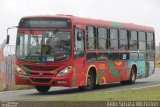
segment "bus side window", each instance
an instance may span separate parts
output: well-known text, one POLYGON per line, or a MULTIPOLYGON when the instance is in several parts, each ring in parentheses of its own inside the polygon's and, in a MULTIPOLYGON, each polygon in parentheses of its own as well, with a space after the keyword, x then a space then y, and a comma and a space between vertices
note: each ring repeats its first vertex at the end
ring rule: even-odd
POLYGON ((86 37, 87 47, 88 50, 95 50, 96 48, 96 28, 92 26, 88 26, 87 29, 87 33, 86 37))
POLYGON ((137 31, 131 31, 130 34, 130 43, 129 41, 130 45, 131 46, 129 46, 131 51, 137 51, 138 47, 138 39, 137 35, 138 37, 137 31))
POLYGON ((118 50, 118 30, 116 29, 110 29, 110 33, 109 37, 110 35, 109 45, 109 49, 112 50, 118 50))
POLYGON ((120 50, 128 50, 128 35, 127 30, 119 30, 119 46, 120 50))
POLYGON ((138 34, 139 40, 138 38, 139 42, 139 50, 141 51, 145 51, 146 49, 146 36, 145 32, 138 32, 138 34))
POLYGON ((75 29, 75 33, 74 40, 75 38, 74 43, 74 57, 76 58, 85 56, 84 55, 84 31, 77 28, 75 29))
POLYGON ((108 48, 108 40, 107 29, 106 28, 98 27, 98 31, 97 44, 97 48, 100 50, 107 50, 108 48))
POLYGON ((154 51, 154 37, 153 33, 147 33, 147 50, 150 51, 154 51))

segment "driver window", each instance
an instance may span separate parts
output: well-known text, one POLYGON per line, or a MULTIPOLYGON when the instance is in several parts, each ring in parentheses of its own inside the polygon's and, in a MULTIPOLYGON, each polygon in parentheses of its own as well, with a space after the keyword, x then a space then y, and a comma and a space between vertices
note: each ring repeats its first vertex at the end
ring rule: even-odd
POLYGON ((84 31, 77 28, 75 30, 75 35, 74 48, 74 54, 75 58, 83 57, 84 55, 84 31))

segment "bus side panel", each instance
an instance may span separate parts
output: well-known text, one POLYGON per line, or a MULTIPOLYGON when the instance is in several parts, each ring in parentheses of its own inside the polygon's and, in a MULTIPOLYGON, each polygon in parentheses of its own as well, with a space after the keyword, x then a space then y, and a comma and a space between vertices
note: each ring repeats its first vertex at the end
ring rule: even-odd
POLYGON ((146 61, 146 72, 147 72, 145 76, 147 77, 154 74, 154 69, 155 65, 154 61, 146 61))
POLYGON ((97 64, 97 74, 96 83, 99 84, 106 84, 109 78, 109 74, 110 75, 108 63, 104 62, 100 62, 98 63, 97 64))
POLYGON ((126 80, 128 79, 129 69, 127 68, 128 62, 126 61, 110 61, 106 62, 100 62, 94 65, 96 65, 97 72, 97 76, 96 80, 97 84, 103 84, 108 83, 117 82, 121 81, 126 80))
POLYGON ((80 59, 76 59, 74 62, 73 73, 74 71, 74 77, 72 81, 72 87, 80 86, 84 86, 85 84, 85 70, 86 72, 84 63, 85 61, 84 60, 86 59, 82 58, 78 58, 80 59))
POLYGON ((146 72, 145 67, 145 61, 135 61, 129 60, 128 62, 128 66, 130 69, 131 71, 132 66, 135 65, 136 65, 137 69, 137 79, 140 78, 145 78, 146 73, 145 70, 146 72))
POLYGON ((110 61, 109 59, 109 63, 108 61, 110 72, 109 70, 110 74, 109 77, 108 82, 117 82, 121 81, 129 79, 128 78, 128 71, 129 71, 127 67, 128 62, 126 61, 110 61))

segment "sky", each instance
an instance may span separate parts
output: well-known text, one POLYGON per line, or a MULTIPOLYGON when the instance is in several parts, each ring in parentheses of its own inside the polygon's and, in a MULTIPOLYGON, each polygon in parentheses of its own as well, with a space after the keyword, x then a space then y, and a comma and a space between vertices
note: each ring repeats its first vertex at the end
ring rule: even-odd
MULTIPOLYGON (((105 20, 122 22, 133 23, 152 27, 155 29, 156 43, 157 47, 159 45, 160 39, 159 34, 160 36, 160 16, 159 12, 160 8, 160 0, 0 0, 0 45, 6 38, 6 29, 11 26, 17 26, 19 21, 23 16, 38 15, 45 15, 66 14, 78 16, 96 19, 101 19, 105 20)), ((16 37, 16 29, 14 29, 9 31, 10 37, 11 35, 10 41, 10 45, 15 45, 16 37)))

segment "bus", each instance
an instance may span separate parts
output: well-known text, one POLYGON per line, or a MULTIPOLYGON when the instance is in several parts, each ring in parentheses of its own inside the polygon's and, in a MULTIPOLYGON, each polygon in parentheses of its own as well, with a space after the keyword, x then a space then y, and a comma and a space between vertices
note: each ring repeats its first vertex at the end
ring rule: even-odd
POLYGON ((132 23, 125 23, 109 21, 101 20, 97 19, 83 18, 75 16, 58 14, 59 15, 47 16, 28 16, 21 19, 17 28, 16 52, 15 63, 16 64, 15 71, 15 83, 19 85, 34 85, 38 92, 49 92, 50 87, 54 86, 75 87, 79 87, 80 90, 92 90, 95 86, 109 83, 118 82, 122 84, 134 84, 137 79, 149 77, 150 75, 154 74, 155 68, 155 33, 153 28, 148 26, 137 25, 132 23))

